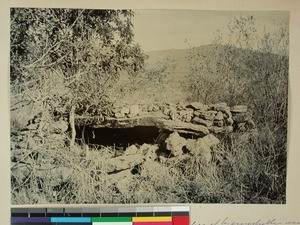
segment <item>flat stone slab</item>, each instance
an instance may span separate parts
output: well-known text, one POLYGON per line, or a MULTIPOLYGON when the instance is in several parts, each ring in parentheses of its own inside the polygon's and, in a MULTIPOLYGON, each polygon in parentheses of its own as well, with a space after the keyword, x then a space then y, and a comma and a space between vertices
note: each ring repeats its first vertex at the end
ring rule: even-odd
POLYGON ((96 121, 98 121, 97 117, 92 117, 88 118, 86 117, 82 118, 78 117, 76 119, 76 124, 86 124, 86 121, 88 121, 89 126, 95 128, 130 128, 140 126, 147 126, 151 127, 155 126, 155 127, 174 132, 175 131, 179 133, 189 133, 197 135, 205 135, 209 134, 208 128, 202 125, 189 123, 180 121, 169 120, 169 116, 161 115, 161 114, 157 116, 139 116, 131 118, 106 118, 106 120, 100 123, 96 121))
POLYGON ((136 165, 137 165, 143 162, 144 160, 144 156, 140 154, 136 154, 134 155, 127 155, 121 156, 114 158, 107 159, 107 166, 106 171, 109 173, 116 171, 120 171, 132 168, 136 165))
POLYGON ((92 128, 113 128, 117 129, 126 128, 132 128, 140 126, 149 127, 156 127, 162 131, 177 132, 181 134, 189 134, 200 137, 212 133, 216 134, 221 133, 239 132, 237 128, 240 123, 251 121, 252 117, 251 111, 244 105, 238 105, 230 107, 224 102, 208 106, 198 102, 193 102, 189 104, 158 103, 153 105, 124 105, 123 107, 119 106, 112 109, 111 113, 101 115, 75 116, 75 124, 79 126, 88 126, 92 128))

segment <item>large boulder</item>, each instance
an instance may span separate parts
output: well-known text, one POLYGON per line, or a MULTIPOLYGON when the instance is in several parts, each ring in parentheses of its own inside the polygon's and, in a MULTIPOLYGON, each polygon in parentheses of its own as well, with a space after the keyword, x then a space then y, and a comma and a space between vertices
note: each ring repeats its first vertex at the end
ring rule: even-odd
POLYGON ((135 145, 132 145, 130 146, 125 150, 124 155, 133 155, 138 154, 139 150, 135 145))
POLYGON ((217 138, 212 134, 209 134, 205 136, 206 137, 201 138, 201 141, 206 143, 209 147, 212 147, 220 143, 220 140, 217 138))
POLYGON ((119 192, 125 196, 129 196, 133 194, 132 191, 133 193, 132 185, 134 181, 134 175, 130 174, 132 175, 129 175, 125 177, 119 179, 115 184, 119 192))
POLYGON ((189 152, 193 155, 199 156, 201 162, 207 163, 211 161, 212 156, 211 155, 211 148, 216 145, 220 143, 220 140, 213 135, 211 134, 209 134, 202 138, 194 139, 188 139, 187 142, 186 147, 189 152))
POLYGON ((210 162, 212 157, 211 154, 211 150, 209 146, 204 142, 200 139, 194 140, 196 139, 189 139, 187 142, 186 147, 189 152, 193 155, 197 157, 199 157, 200 162, 205 163, 206 163, 210 162))
POLYGON ((183 146, 185 146, 187 142, 187 140, 179 135, 177 132, 172 132, 168 138, 167 138, 165 142, 166 142, 166 146, 168 150, 170 150, 173 155, 176 156, 182 155, 183 153, 182 148, 183 150, 183 146))
POLYGON ((157 178, 161 177, 162 178, 168 175, 168 167, 163 166, 162 164, 155 161, 149 160, 147 161, 145 161, 141 166, 141 176, 144 177, 148 177, 153 178, 153 177, 157 178))
POLYGON ((119 171, 132 168, 137 165, 142 163, 144 161, 144 157, 140 154, 136 154, 134 155, 127 155, 121 156, 114 158, 108 159, 106 160, 107 164, 106 172, 110 173, 115 171, 119 171))
POLYGON ((109 181, 113 184, 118 183, 120 180, 132 177, 133 176, 130 169, 125 169, 127 170, 124 170, 117 172, 107 175, 107 177, 106 177, 108 181, 109 181))
POLYGON ((159 147, 156 145, 145 144, 147 143, 144 144, 140 147, 139 152, 143 155, 146 160, 150 159, 151 160, 155 160, 157 157, 157 153, 156 153, 159 147))

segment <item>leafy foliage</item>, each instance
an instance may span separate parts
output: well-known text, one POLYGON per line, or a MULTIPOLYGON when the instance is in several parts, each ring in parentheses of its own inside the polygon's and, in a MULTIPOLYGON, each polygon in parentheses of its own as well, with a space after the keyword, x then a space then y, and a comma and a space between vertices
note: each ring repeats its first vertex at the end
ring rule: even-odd
POLYGON ((38 99, 31 97, 31 101, 47 104, 45 98, 55 102, 57 98, 65 105, 74 105, 81 110, 86 109, 96 104, 92 99, 99 99, 100 105, 105 103, 104 98, 105 93, 114 83, 118 78, 120 71, 126 71, 131 75, 143 68, 145 56, 140 47, 133 42, 133 33, 131 19, 134 15, 132 11, 124 10, 86 10, 64 9, 50 9, 12 8, 11 13, 11 83, 14 91, 29 94, 42 92, 38 99), (54 88, 60 86, 55 95, 46 97, 49 93, 45 88, 50 80, 55 81, 48 88, 54 88))
POLYGON ((244 104, 255 110, 255 119, 260 122, 286 123, 288 79, 288 28, 287 24, 281 24, 277 25, 278 29, 272 32, 265 30, 262 35, 258 34, 257 27, 254 16, 247 16, 245 17, 235 18, 227 27, 228 33, 219 32, 212 45, 204 52, 199 52, 197 48, 192 48, 189 53, 188 59, 190 63, 190 71, 188 75, 191 93, 190 99, 202 101, 207 104, 222 101, 226 101, 229 105, 244 104))

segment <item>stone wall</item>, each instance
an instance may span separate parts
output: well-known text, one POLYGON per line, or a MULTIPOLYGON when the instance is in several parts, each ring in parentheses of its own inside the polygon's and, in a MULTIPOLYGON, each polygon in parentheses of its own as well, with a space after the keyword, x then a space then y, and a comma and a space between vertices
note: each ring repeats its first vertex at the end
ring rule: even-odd
POLYGON ((161 103, 145 105, 124 105, 116 104, 112 109, 111 115, 107 116, 79 117, 76 118, 76 124, 87 125, 97 128, 103 127, 122 128, 138 126, 156 126, 166 130, 175 131, 179 133, 192 133, 200 136, 204 136, 210 133, 216 134, 221 133, 240 132, 244 132, 255 128, 255 124, 253 120, 251 111, 244 105, 229 106, 225 103, 220 103, 209 105, 205 105, 199 102, 194 102, 189 104, 181 103, 176 104, 168 103, 161 103))
MULTIPOLYGON (((210 105, 205 105, 198 102, 188 104, 178 103, 179 104, 161 103, 146 105, 115 105, 112 109, 111 114, 107 116, 97 115, 89 117, 75 116, 75 124, 91 126, 92 127, 123 128, 139 126, 155 126, 168 131, 160 143, 135 145, 129 146, 117 155, 113 154, 103 160, 101 150, 91 150, 88 145, 78 146, 74 148, 79 150, 79 155, 89 161, 99 159, 103 165, 101 173, 111 184, 116 186, 120 192, 125 194, 130 191, 130 181, 137 176, 148 178, 152 176, 166 176, 170 173, 177 172, 170 169, 175 164, 185 165, 195 159, 200 163, 208 164, 213 160, 213 151, 219 147, 221 142, 219 138, 224 133, 252 131, 255 127, 250 110, 245 105, 229 106, 225 103, 221 103, 210 105)), ((63 118, 51 123, 39 114, 29 122, 26 129, 18 134, 12 134, 11 140, 12 162, 12 174, 18 180, 26 180, 30 175, 30 166, 19 167, 21 161, 23 165, 35 163, 43 165, 41 170, 37 169, 34 176, 42 178, 50 174, 54 178, 51 186, 58 186, 68 181, 73 169, 60 165, 47 169, 43 163, 44 157, 41 155, 52 153, 46 149, 39 149, 48 141, 51 147, 55 144, 57 149, 67 149, 65 146, 68 129, 67 119, 63 118), (32 152, 37 154, 27 154, 32 152)))
MULTIPOLYGON (((182 103, 175 104, 167 103, 161 103, 145 105, 127 105, 117 104, 112 108, 111 115, 107 116, 79 117, 76 118, 76 124, 84 124, 96 128, 126 128, 138 126, 155 126, 168 131, 163 140, 159 143, 154 144, 132 145, 125 149, 121 155, 107 160, 107 172, 111 180, 129 180, 133 178, 135 173, 141 175, 157 173, 167 170, 168 166, 177 163, 183 163, 188 161, 192 158, 196 158, 201 163, 210 163, 213 158, 213 151, 221 142, 219 138, 222 134, 234 132, 245 132, 250 131, 255 128, 251 111, 244 105, 229 106, 225 103, 220 103, 209 105, 205 105, 199 102, 193 102, 188 104, 182 103), (182 135, 184 134, 194 134, 192 135, 182 135)), ((122 192, 126 192, 126 186, 123 185, 122 192)))

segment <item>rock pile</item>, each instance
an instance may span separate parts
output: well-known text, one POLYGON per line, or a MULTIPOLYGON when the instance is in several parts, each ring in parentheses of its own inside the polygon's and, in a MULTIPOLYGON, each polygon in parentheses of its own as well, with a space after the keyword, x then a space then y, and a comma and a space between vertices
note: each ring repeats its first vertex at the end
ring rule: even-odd
POLYGON ((129 106, 125 106, 121 108, 117 106, 114 108, 113 109, 114 116, 117 118, 122 118, 126 117, 130 118, 138 116, 141 112, 139 105, 133 105, 129 106))
POLYGON ((67 175, 71 173, 67 168, 58 167, 53 169, 53 166, 44 164, 44 158, 48 158, 47 153, 50 149, 45 149, 45 146, 50 146, 54 148, 61 149, 65 148, 66 139, 67 137, 66 133, 68 129, 68 123, 62 118, 57 119, 59 120, 53 121, 49 120, 40 113, 29 120, 26 128, 11 133, 10 142, 11 140, 11 165, 12 177, 19 181, 23 181, 29 178, 33 172, 35 177, 53 176, 51 183, 53 186, 58 185, 66 179, 67 175), (40 165, 35 167, 35 171, 32 170, 33 165, 40 165))
POLYGON ((204 164, 210 163, 212 159, 212 149, 219 144, 221 141, 212 134, 209 134, 202 138, 192 139, 187 139, 180 136, 177 132, 172 132, 165 141, 165 149, 160 148, 157 144, 153 145, 145 144, 139 147, 132 145, 124 151, 123 155, 106 160, 106 172, 108 175, 108 179, 113 183, 120 186, 119 190, 124 193, 128 192, 125 183, 135 178, 133 176, 139 175, 144 177, 162 174, 167 175, 171 166, 175 163, 186 161, 186 162, 193 157, 196 157, 199 163, 204 164))
MULTIPOLYGON (((230 107, 225 103, 220 103, 209 105, 205 105, 199 102, 193 102, 189 104, 181 103, 176 104, 168 103, 161 103, 146 105, 140 105, 122 106, 118 105, 113 108, 113 117, 117 120, 123 120, 131 118, 144 117, 160 117, 170 121, 194 124, 206 127, 210 133, 228 133, 233 131, 242 132, 253 129, 255 125, 252 119, 252 115, 250 110, 248 110, 247 106, 241 105, 230 107)), ((107 120, 112 120, 111 118, 107 118, 107 120)))
POLYGON ((199 156, 201 162, 207 163, 211 161, 211 148, 215 146, 220 143, 220 140, 213 135, 214 134, 209 134, 202 138, 194 139, 186 139, 182 137, 176 132, 173 132, 166 140, 166 148, 171 152, 171 156, 177 157, 188 153, 190 155, 195 156, 199 156))
MULTIPOLYGON (((238 105, 231 107, 224 103, 205 105, 199 102, 193 102, 189 104, 181 103, 176 104, 168 103, 161 103, 146 105, 139 104, 129 105, 115 105, 110 116, 96 115, 87 120, 75 116, 75 123, 85 125, 89 121, 88 126, 116 128, 123 128, 139 126, 156 126, 164 134, 162 140, 153 144, 131 145, 119 154, 113 154, 103 159, 102 149, 92 151, 87 147, 86 155, 80 153, 72 152, 73 159, 87 163, 95 162, 101 171, 101 175, 125 195, 131 191, 131 182, 137 175, 149 179, 154 176, 168 177, 170 173, 179 173, 179 167, 175 168, 172 164, 177 163, 184 165, 189 164, 190 160, 205 164, 210 163, 213 158, 212 151, 220 142, 218 133, 245 132, 255 128, 251 112, 245 105, 238 105), (101 120, 96 118, 101 116, 101 120)), ((26 129, 17 133, 11 133, 11 168, 13 180, 20 183, 24 182, 31 177, 41 180, 48 178, 50 187, 57 187, 69 181, 75 169, 62 164, 55 156, 55 152, 47 151, 46 147, 57 149, 67 149, 66 144, 68 140, 69 122, 67 118, 61 118, 54 121, 48 120, 39 114, 30 120, 26 129), (48 154, 53 154, 50 161, 48 154)), ((81 151, 84 146, 77 147, 81 151)))

